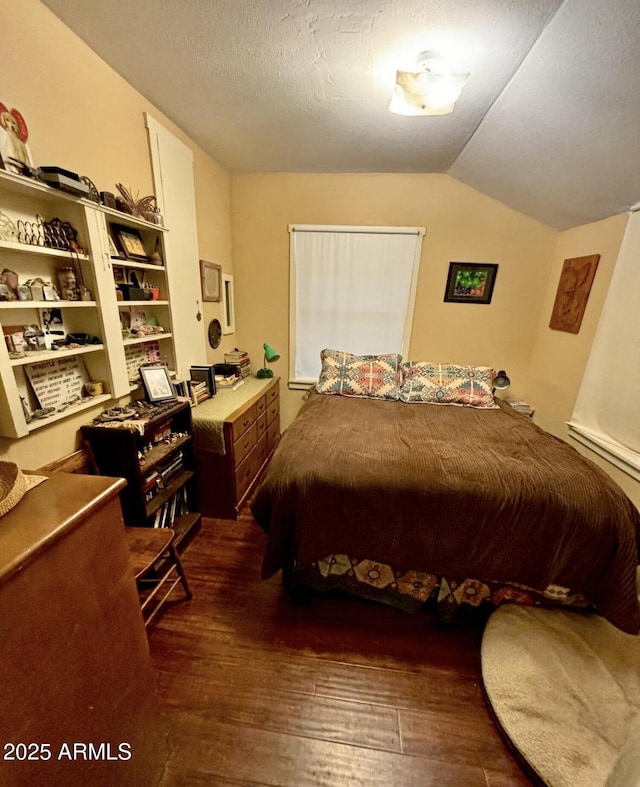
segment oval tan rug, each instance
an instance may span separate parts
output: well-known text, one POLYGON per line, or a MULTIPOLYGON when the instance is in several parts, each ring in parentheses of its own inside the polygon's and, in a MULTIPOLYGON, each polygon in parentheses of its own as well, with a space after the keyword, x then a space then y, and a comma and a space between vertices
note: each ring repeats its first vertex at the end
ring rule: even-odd
POLYGON ((483 680, 488 699, 501 726, 519 752, 543 781, 551 787, 603 787, 611 777, 609 785, 636 787, 640 782, 640 765, 636 753, 640 748, 640 663, 640 638, 621 632, 600 616, 560 610, 504 605, 492 613, 484 632, 481 651, 483 680), (629 751, 617 769, 616 764, 623 748, 629 751))

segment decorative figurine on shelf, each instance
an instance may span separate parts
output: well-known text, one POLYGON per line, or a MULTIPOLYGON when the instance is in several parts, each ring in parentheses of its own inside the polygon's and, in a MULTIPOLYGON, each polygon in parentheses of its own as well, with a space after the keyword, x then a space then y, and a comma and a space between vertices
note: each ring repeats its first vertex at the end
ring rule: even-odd
POLYGON ((0 275, 0 283, 6 286, 6 290, 3 288, 4 299, 12 301, 19 300, 18 285, 19 283, 18 274, 10 269, 5 268, 0 275))
POLYGON ((149 263, 157 265, 163 265, 163 260, 159 250, 160 248, 160 237, 156 238, 154 251, 149 255, 149 263))
POLYGON ((70 266, 59 267, 57 274, 60 296, 62 300, 66 300, 73 301, 78 300, 78 292, 76 276, 74 269, 70 266))
POLYGON ((163 220, 154 195, 151 195, 140 198, 137 192, 135 196, 122 184, 117 182, 116 186, 122 197, 116 197, 116 208, 121 211, 140 218, 155 224, 162 226, 163 220))
POLYGON ((28 131, 26 123, 20 112, 13 107, 10 111, 4 104, 0 103, 0 152, 6 165, 20 170, 22 166, 33 167, 33 162, 27 145, 28 131))

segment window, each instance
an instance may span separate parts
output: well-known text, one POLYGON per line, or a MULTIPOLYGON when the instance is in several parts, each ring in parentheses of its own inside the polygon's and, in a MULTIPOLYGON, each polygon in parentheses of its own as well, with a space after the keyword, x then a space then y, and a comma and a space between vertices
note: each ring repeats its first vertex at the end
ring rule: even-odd
POLYGON ((630 213, 629 219, 606 299, 569 427, 570 435, 636 479, 640 481, 640 420, 638 416, 638 401, 640 394, 640 321, 639 317, 640 293, 640 212, 630 213))
POLYGON ((320 353, 323 348, 343 350, 357 354, 402 353, 408 351, 422 239, 426 229, 417 227, 363 227, 290 225, 290 385, 307 386, 317 381, 320 371, 320 353))

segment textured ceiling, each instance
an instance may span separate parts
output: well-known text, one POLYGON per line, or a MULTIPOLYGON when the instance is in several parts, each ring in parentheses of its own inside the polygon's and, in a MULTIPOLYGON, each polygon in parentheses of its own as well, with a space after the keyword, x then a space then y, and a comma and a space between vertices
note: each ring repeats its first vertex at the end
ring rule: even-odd
POLYGON ((563 228, 617 213, 640 199, 640 0, 326 0, 109 0, 44 0, 45 4, 110 65, 193 138, 224 167, 233 172, 445 172, 550 225, 563 228), (473 73, 453 113, 443 117, 402 117, 387 112, 396 67, 410 66, 416 55, 426 49, 441 50, 473 73))

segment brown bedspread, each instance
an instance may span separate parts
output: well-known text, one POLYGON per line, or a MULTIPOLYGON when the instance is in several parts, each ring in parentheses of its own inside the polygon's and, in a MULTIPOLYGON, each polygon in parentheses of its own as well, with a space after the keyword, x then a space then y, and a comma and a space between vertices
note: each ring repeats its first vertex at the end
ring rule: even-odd
POLYGON ((521 584, 541 590, 554 583, 584 594, 604 616, 623 631, 638 634, 640 623, 635 574, 637 565, 640 515, 621 489, 593 463, 507 406, 494 410, 341 397, 312 393, 280 442, 250 508, 259 524, 269 535, 263 563, 263 577, 270 576, 294 557, 306 565, 333 553, 359 554, 398 566, 454 576, 521 584))

